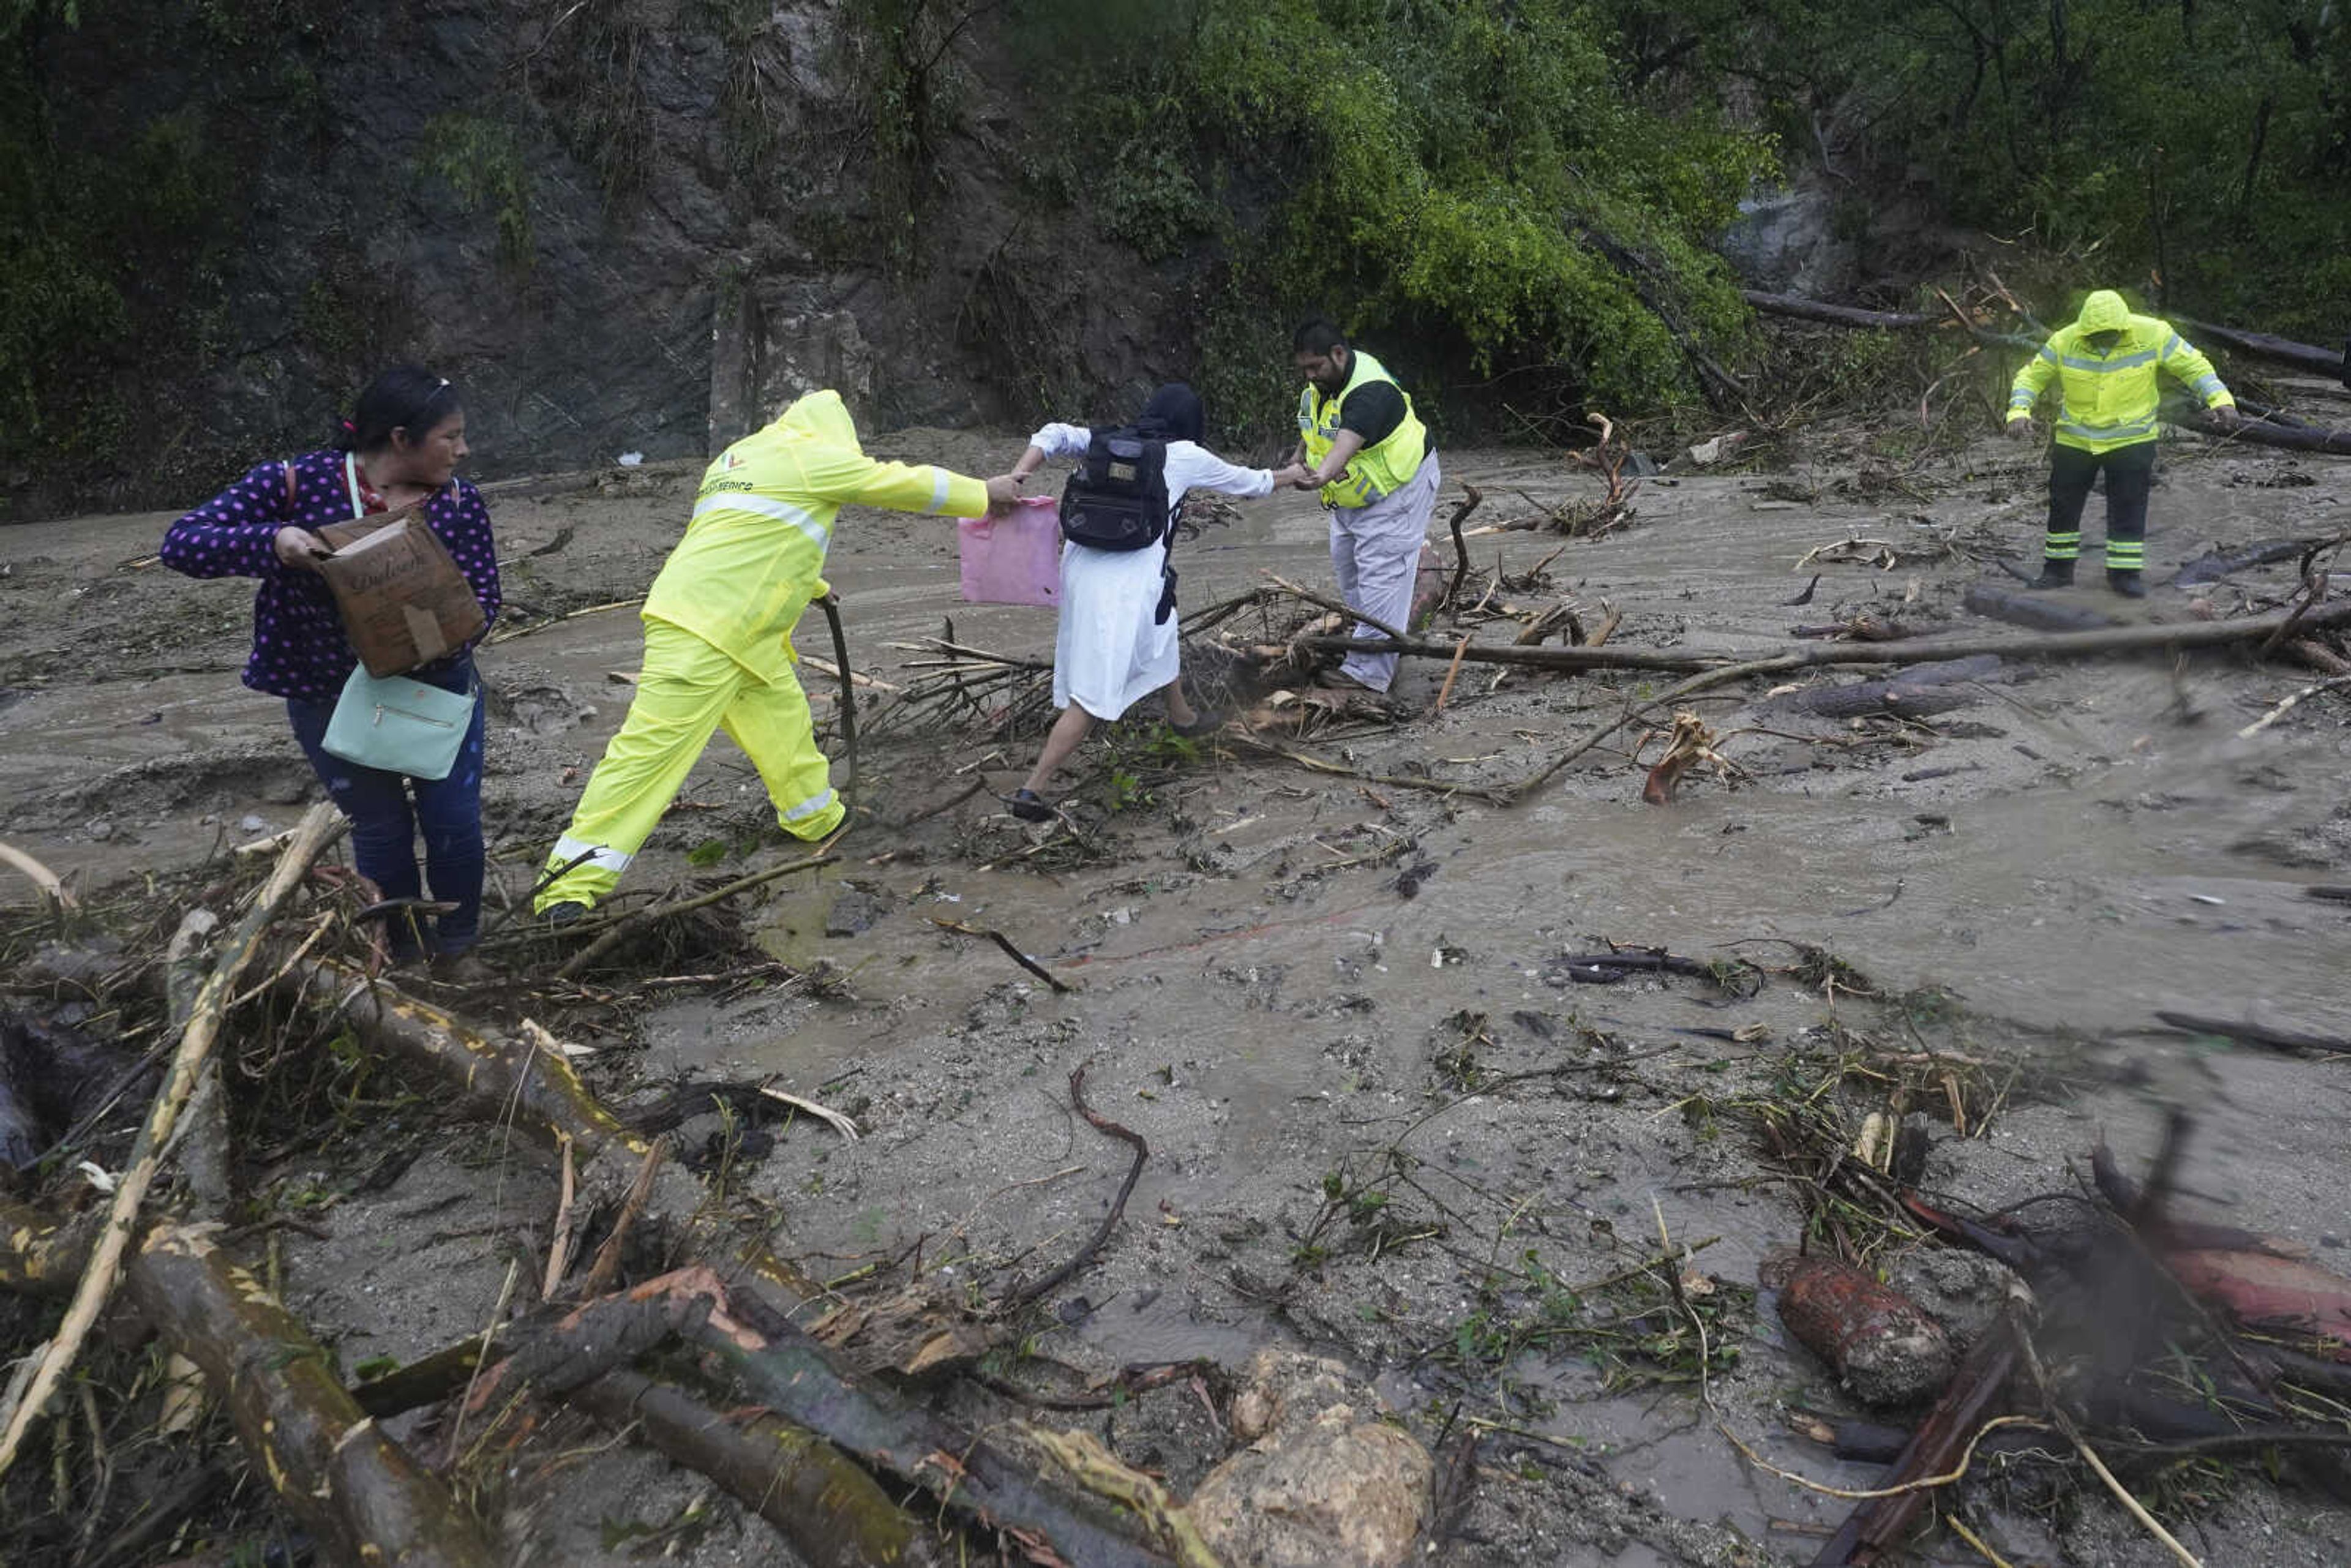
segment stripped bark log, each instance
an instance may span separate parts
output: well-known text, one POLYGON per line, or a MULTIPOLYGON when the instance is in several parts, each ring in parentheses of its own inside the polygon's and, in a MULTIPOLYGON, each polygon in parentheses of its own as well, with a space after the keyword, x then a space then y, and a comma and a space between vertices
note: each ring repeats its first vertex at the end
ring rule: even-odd
POLYGON ((330 804, 321 804, 309 810, 196 999, 186 1028, 112 1197, 106 1227, 68 1312, 0 1435, 0 1474, 5 1474, 95 1322, 117 1281, 141 1206, 160 1174, 166 1145, 216 1041, 238 978, 253 958, 272 919, 328 842, 343 829, 344 821, 330 804))
POLYGON ((776 1528, 810 1568, 925 1568, 946 1562, 930 1531, 897 1505, 868 1473, 820 1437, 767 1414, 721 1413, 674 1386, 628 1370, 597 1378, 569 1396, 570 1401, 615 1428, 632 1426, 647 1442, 675 1462, 708 1477, 776 1528))
POLYGON ((127 1274, 132 1300, 162 1333, 199 1365, 225 1406, 256 1470, 267 1477, 282 1504, 324 1545, 331 1561, 404 1565, 408 1568, 491 1568, 499 1561, 477 1523, 455 1503, 444 1484, 388 1437, 361 1411, 333 1374, 331 1357, 298 1322, 198 1229, 165 1226, 150 1233, 127 1274))

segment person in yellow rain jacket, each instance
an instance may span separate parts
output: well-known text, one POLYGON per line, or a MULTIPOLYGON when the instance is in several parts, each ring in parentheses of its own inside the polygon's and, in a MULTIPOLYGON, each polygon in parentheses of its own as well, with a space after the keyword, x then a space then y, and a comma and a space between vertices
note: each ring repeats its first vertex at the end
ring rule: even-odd
POLYGON ((2032 587, 2070 587, 2081 545, 2081 519, 2092 484, 2104 472, 2106 494, 2105 559, 2110 588, 2128 597, 2143 597, 2144 537, 2158 438, 2158 371, 2175 376, 2205 403, 2220 429, 2233 428, 2237 419, 2233 398, 2207 359, 2160 319, 2135 314, 2115 290, 2090 293, 2075 323, 2056 331, 2015 377, 2009 402, 2007 432, 2019 438, 2031 435, 2032 407, 2053 380, 2060 387, 2061 403, 2055 425, 2043 570, 2032 587))
POLYGON ((533 908, 556 925, 569 924, 610 892, 667 809, 716 729, 724 729, 757 766, 786 832, 803 840, 821 840, 840 825, 846 810, 830 784, 830 762, 815 742, 810 707, 793 670, 792 630, 811 601, 829 591, 820 575, 838 509, 844 503, 969 518, 1011 507, 1019 489, 1010 477, 977 479, 933 466, 876 462, 862 453, 850 415, 837 393, 827 389, 799 398, 774 423, 728 447, 705 471, 687 530, 656 578, 643 610, 644 664, 632 703, 549 858, 533 908))

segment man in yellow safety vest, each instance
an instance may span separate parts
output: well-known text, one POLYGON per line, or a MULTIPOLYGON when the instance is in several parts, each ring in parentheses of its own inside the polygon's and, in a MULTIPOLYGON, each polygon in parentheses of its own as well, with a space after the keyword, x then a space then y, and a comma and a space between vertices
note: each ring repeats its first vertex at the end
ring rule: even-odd
MULTIPOLYGON (((1328 511, 1333 573, 1347 606, 1399 631, 1407 631, 1417 565, 1441 480, 1438 460, 1408 396, 1373 356, 1351 347, 1335 325, 1319 316, 1298 327, 1293 338, 1294 366, 1308 379, 1298 407, 1301 456, 1310 472, 1296 487, 1319 491, 1328 511)), ((1384 693, 1395 678, 1398 655, 1353 652, 1322 684, 1384 693)), ((1356 639, 1384 639, 1385 634, 1359 622, 1353 629, 1356 639)))
POLYGON ((877 462, 862 452, 849 412, 829 389, 799 398, 774 423, 731 445, 707 467, 688 527, 652 586, 643 608, 644 664, 629 712, 591 777, 569 827, 553 850, 533 907, 557 925, 569 924, 608 893, 664 815, 716 730, 724 728, 757 767, 785 831, 800 840, 821 840, 841 824, 846 810, 830 784, 830 762, 815 741, 810 706, 793 671, 792 630, 810 602, 829 591, 820 575, 838 509, 844 503, 969 518, 1010 509, 1019 497, 1019 484, 1006 476, 983 481, 934 466, 877 462))
POLYGON ((2034 588, 2070 587, 2080 551, 2082 514, 2093 482, 2104 472, 2106 496, 2105 559, 2110 588, 2128 597, 2144 597, 2144 535, 2156 454, 2159 371, 2179 379, 2211 410, 2215 426, 2226 431, 2238 422, 2233 398, 2208 360, 2160 319, 2135 314, 2117 292, 2099 289, 2087 296, 2076 322, 2055 332, 2015 377, 2009 402, 2007 433, 2020 438, 2031 435, 2032 407, 2053 380, 2060 386, 2061 404, 2055 426, 2043 570, 2034 588))

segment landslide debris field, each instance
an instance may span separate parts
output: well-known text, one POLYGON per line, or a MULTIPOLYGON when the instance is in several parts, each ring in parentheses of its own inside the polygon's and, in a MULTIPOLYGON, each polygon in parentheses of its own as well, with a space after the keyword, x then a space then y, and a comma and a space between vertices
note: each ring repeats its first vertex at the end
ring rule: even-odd
MULTIPOLYGON (((1413 656, 1389 705, 1333 706, 1281 661, 1320 612, 1271 581, 1327 592, 1322 517, 1305 496, 1243 507, 1178 549, 1197 677, 1237 717, 1215 742, 1180 743, 1144 711, 1088 747, 1061 822, 1019 824, 999 806, 1033 757, 1053 636, 1050 612, 958 604, 952 524, 848 511, 831 557, 860 689, 855 818, 827 860, 672 915, 651 912, 794 862, 745 758, 718 739, 611 908, 644 918, 557 940, 493 917, 500 984, 464 991, 389 977, 532 1072, 558 1060, 664 1157, 649 1201, 625 1199, 642 1148, 606 1125, 552 1153, 545 1092, 457 1094, 395 1041, 339 846, 289 894, 223 1027, 228 1192, 214 1242, 253 1269, 353 1384, 489 1332, 535 1345, 556 1301, 590 1301, 693 1260, 714 1269, 634 1362, 605 1354, 567 1401, 556 1377, 468 1371, 381 1423, 511 1562, 864 1560, 762 1522, 728 1486, 661 1456, 623 1379, 698 1389, 709 1409, 778 1404, 709 1340, 713 1292, 782 1303, 733 1308, 774 1346, 809 1330, 863 1388, 1082 1500, 1115 1495, 1171 1561, 1179 1537, 1122 1466, 1155 1477, 1231 1563, 1809 1563, 1888 1469, 1814 1440, 1848 1417, 1911 1428, 2006 1335, 2032 1348, 1969 1420, 2015 1414, 1896 1531, 1917 1561, 2149 1564, 2180 1560, 2096 1475, 2085 1448, 2200 1562, 2342 1562, 2344 1391, 2276 1375, 2275 1342, 2348 1322, 2342 1129, 2351 1107, 2347 1000, 2350 685, 2325 689, 2331 596, 2283 636, 2210 648, 1781 669, 1659 700, 1703 665, 1836 645, 1824 628, 2026 640, 2048 633, 1993 618, 2037 561, 2043 458, 2005 444, 1907 470, 1817 436, 1801 465, 1653 475, 1608 507, 1598 472, 1526 452, 1449 452, 1438 526, 1475 485, 1463 580, 1425 634, 1445 651, 1593 639, 1693 665, 1573 672, 1413 656), (1796 1251, 1881 1276, 1935 1320, 1914 1396, 1870 1409, 1789 1328, 1796 1251), (2295 1252, 2304 1321, 2262 1335, 2108 1266, 2125 1221, 2090 1181, 2101 1140, 2140 1199, 2134 1267, 2295 1252), (1977 1219, 2024 1205, 1971 1249, 1899 1199, 1977 1219), (767 1085, 841 1113, 845 1132, 743 1085, 767 1085), (1636 716, 1534 786, 1525 780, 1629 710, 1636 716), (2184 1408, 2219 1429, 2157 1431, 2184 1408)), ((61 914, 4 868, 11 1071, 108 1049, 104 1079, 172 1043, 156 959, 188 907, 237 916, 313 790, 277 703, 239 688, 251 584, 185 581, 149 563, 166 516, 29 525, 0 533, 0 838, 63 875, 80 908, 61 914)), ((494 911, 519 903, 630 695, 640 597, 684 522, 695 476, 656 466, 494 487, 508 612, 485 653, 494 911)), ((12 1563, 253 1562, 271 1541, 334 1560, 334 1531, 280 1505, 215 1401, 187 1409, 165 1351, 126 1331, 95 1338, 5 1485, 12 1563)), ((2087 624, 2208 626, 2304 603, 2332 548, 2232 569, 2206 558, 2351 533, 2351 468, 2184 437, 2165 444, 2143 602, 2085 586, 2030 603, 2087 624)), ((107 1115, 79 1102, 12 1186, 10 1218, 101 1209, 154 1086, 151 1072, 107 1115)), ((938 1559, 1061 1549, 969 1523, 977 1460, 914 1447, 874 1497, 938 1559)), ((989 473, 1018 440, 916 431, 876 448, 989 473)), ((56 1328, 55 1287, 0 1303, 11 1360, 56 1328)), ((837 729, 838 685, 803 663, 820 721, 837 729)), ((169 1170, 148 1213, 198 1212, 169 1170)), ((799 652, 831 658, 813 616, 799 652)))

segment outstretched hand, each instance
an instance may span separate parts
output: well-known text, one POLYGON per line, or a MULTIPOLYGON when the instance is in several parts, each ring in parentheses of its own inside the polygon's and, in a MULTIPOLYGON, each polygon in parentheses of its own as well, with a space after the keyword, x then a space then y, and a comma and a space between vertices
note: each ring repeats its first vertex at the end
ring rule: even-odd
POLYGON ((1019 505, 1022 496, 1023 477, 1008 473, 988 478, 985 483, 988 500, 988 515, 993 517, 1008 515, 1019 505))
POLYGON ((2011 439, 2024 439, 2030 437, 2033 430, 2032 422, 2028 418, 2014 418, 2007 422, 2004 434, 2011 439))
POLYGON ((2242 423, 2242 418, 2236 406, 2225 404, 2211 408, 2209 412, 2210 423, 2216 429, 2224 433, 2234 431, 2242 423))

